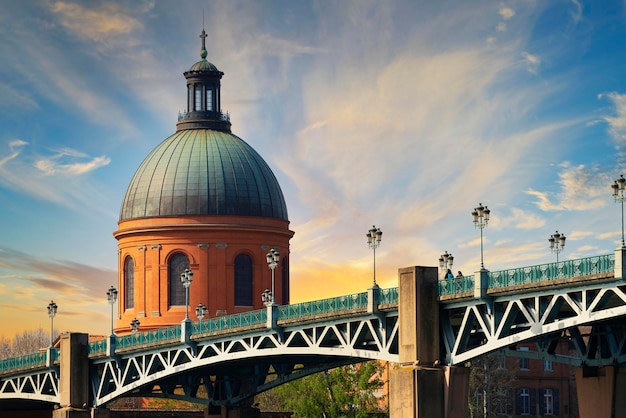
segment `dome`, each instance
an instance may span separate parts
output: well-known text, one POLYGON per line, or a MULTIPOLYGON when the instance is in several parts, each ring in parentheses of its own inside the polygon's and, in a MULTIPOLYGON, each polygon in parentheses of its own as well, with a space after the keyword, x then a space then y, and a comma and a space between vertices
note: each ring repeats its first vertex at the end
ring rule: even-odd
POLYGON ((122 202, 120 221, 149 217, 205 215, 240 216, 258 216, 288 220, 285 200, 277 180, 268 165, 258 153, 242 139, 231 133, 208 129, 187 129, 178 131, 158 145, 144 160, 133 177, 122 202))
POLYGON ((190 67, 189 72, 219 72, 219 71, 216 66, 205 59, 201 59, 203 60, 197 62, 190 67))

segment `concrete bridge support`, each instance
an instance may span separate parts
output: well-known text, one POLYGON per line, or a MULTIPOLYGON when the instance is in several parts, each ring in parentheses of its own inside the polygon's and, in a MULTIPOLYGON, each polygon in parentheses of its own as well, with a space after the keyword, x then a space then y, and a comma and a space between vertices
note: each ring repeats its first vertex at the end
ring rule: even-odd
POLYGON ((65 333, 60 336, 60 361, 59 380, 60 408, 56 409, 52 412, 52 418, 109 418, 109 411, 105 408, 92 408, 88 407, 90 382, 89 377, 88 334, 76 333, 65 333))
POLYGON ((580 418, 617 418, 626 416, 626 399, 623 394, 626 393, 626 369, 613 366, 602 367, 578 368, 576 371, 576 383, 579 413, 580 418))
POLYGON ((396 418, 468 418, 468 400, 469 370, 465 368, 439 366, 440 347, 438 291, 437 287, 438 273, 435 267, 415 267, 399 269, 399 367, 390 371, 390 417, 396 418))

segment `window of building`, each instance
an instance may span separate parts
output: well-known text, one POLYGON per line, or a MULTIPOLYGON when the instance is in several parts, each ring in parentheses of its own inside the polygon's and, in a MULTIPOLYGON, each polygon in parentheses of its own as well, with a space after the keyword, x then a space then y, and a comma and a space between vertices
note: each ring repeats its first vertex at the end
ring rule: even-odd
POLYGON ((235 259, 234 264, 235 306, 253 306, 253 277, 252 260, 247 254, 240 254, 235 259))
POLYGON ((194 110, 194 89, 193 85, 189 85, 191 86, 188 86, 188 112, 190 112, 194 110))
POLYGON ((539 389, 540 403, 539 405, 540 409, 539 413, 543 416, 559 416, 560 412, 559 395, 559 390, 556 388, 548 388, 544 389, 539 389))
POLYGON ((206 94, 206 110, 209 111, 213 111, 213 93, 212 89, 208 88, 207 87, 206 94))
POLYGON ((521 388, 520 390, 520 394, 519 398, 520 404, 519 413, 522 415, 530 415, 530 393, 529 389, 525 388, 521 388))
POLYGON ((194 110, 197 111, 201 111, 202 109, 202 86, 200 85, 196 85, 195 88, 195 101, 194 110))
POLYGON ((547 371, 553 371, 553 362, 550 360, 544 360, 544 370, 547 371))
POLYGON ((134 262, 131 256, 126 256, 124 263, 124 309, 134 309, 134 262))
POLYGON ((553 415, 554 411, 553 394, 551 389, 544 389, 543 392, 543 414, 546 415, 553 415))
POLYGON ((185 306, 185 289, 182 284, 181 279, 181 274, 190 266, 188 257, 182 253, 175 253, 170 257, 168 266, 169 288, 169 306, 185 306))
MULTIPOLYGON (((524 371, 530 370, 529 364, 529 360, 530 359, 521 357, 520 359, 519 368, 524 371)), ((526 347, 520 347, 519 346, 518 351, 528 352, 530 348, 526 347)))
POLYGON ((529 368, 529 359, 527 358, 520 358, 520 362, 519 364, 520 370, 525 371, 531 370, 529 368))

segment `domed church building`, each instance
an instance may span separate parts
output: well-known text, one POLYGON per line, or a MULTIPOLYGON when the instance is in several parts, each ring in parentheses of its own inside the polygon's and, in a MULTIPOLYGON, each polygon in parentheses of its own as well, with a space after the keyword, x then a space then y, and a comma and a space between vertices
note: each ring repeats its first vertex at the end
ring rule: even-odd
POLYGON ((201 60, 184 73, 187 86, 187 111, 179 116, 176 132, 158 145, 143 161, 132 178, 122 203, 118 229, 113 235, 118 241, 118 265, 119 313, 115 331, 120 334, 130 332, 130 324, 136 317, 142 330, 178 324, 186 317, 186 292, 180 276, 189 269, 194 275, 189 290, 189 317, 196 321, 195 308, 202 303, 207 309, 206 318, 264 308, 262 294, 267 289, 272 290, 272 273, 265 258, 273 248, 280 254, 274 272, 274 301, 279 304, 289 303, 289 241, 294 233, 290 230, 285 200, 276 178, 268 165, 252 147, 231 132, 229 116, 221 111, 220 85, 223 72, 206 60, 207 52, 205 46, 206 32, 202 30, 201 60))

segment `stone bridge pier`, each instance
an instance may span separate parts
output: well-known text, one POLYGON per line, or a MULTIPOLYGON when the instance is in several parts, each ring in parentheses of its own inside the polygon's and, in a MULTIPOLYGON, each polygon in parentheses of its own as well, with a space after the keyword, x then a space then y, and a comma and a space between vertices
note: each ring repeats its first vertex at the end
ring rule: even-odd
POLYGON ((390 371, 390 390, 389 409, 391 418, 468 418, 468 410, 469 368, 440 366, 439 306, 438 301, 438 271, 436 267, 423 267, 415 266, 399 269, 399 298, 398 302, 399 318, 399 366, 390 371))

